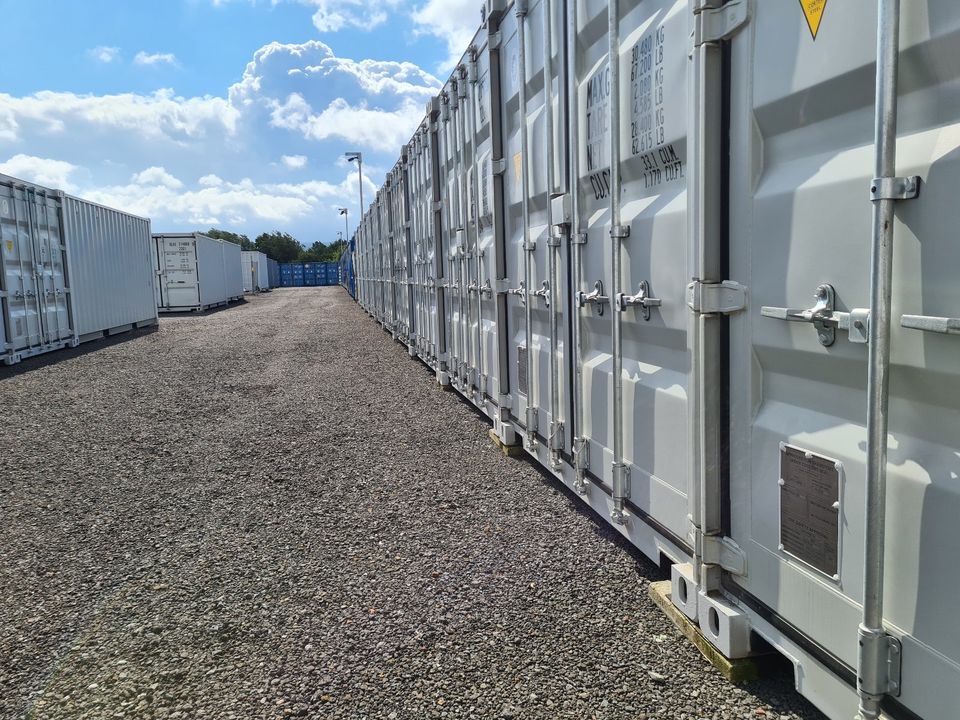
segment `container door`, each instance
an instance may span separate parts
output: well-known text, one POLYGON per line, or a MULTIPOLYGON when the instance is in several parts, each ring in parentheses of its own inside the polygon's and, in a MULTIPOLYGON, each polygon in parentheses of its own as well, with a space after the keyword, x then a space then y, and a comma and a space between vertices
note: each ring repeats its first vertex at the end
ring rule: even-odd
POLYGON ((24 189, 11 187, 7 184, 0 186, 0 237, 3 247, 3 289, 6 293, 3 303, 7 349, 15 352, 27 348, 44 344, 44 333, 41 321, 42 312, 35 269, 34 244, 30 226, 31 209, 24 189))
MULTIPOLYGON (((876 4, 828 3, 823 13, 804 17, 804 3, 754 3, 750 25, 733 39, 731 118, 731 276, 749 286, 751 309, 731 318, 730 497, 732 536, 747 554, 748 575, 728 580, 776 613, 852 670, 857 664, 857 632, 863 588, 863 547, 866 444, 867 320, 870 286, 876 4), (837 313, 833 322, 787 322, 805 319, 789 309, 808 310, 807 321, 837 313)), ((960 207, 954 198, 960 179, 960 71, 955 58, 960 35, 960 3, 931 0, 904 4, 901 46, 901 92, 897 175, 922 177, 920 198, 898 203, 896 214, 887 509, 885 617, 896 635, 903 634, 902 703, 920 717, 954 717, 957 709, 951 688, 960 683, 960 627, 956 622, 956 575, 944 567, 943 560, 960 556, 960 425, 960 288, 958 284, 960 207)), ((830 709, 853 716, 855 704, 830 709)))
POLYGON ((574 292, 584 299, 577 310, 581 342, 583 425, 576 431, 582 440, 587 475, 612 488, 614 439, 613 326, 619 314, 622 330, 623 461, 627 472, 627 512, 650 521, 681 546, 689 532, 687 496, 690 482, 687 461, 689 355, 688 351, 686 287, 689 281, 686 239, 686 79, 689 45, 688 0, 649 0, 632 5, 621 3, 619 72, 620 138, 622 197, 621 223, 629 234, 621 240, 611 239, 610 176, 611 143, 610 108, 612 89, 608 62, 607 3, 590 0, 578 12, 577 91, 576 104, 579 120, 579 227, 582 261, 574 292), (622 270, 619 280, 623 304, 614 296, 613 243, 620 242, 622 270))
MULTIPOLYGON (((507 291, 508 363, 513 418, 516 424, 525 430, 528 443, 549 443, 553 422, 561 420, 551 416, 551 353, 562 354, 563 336, 557 338, 556 348, 551 339, 551 314, 562 313, 568 294, 551 287, 549 255, 554 252, 551 246, 551 197, 562 190, 563 164, 558 151, 553 153, 553 188, 548 185, 549 150, 563 147, 559 109, 564 89, 556 77, 562 77, 564 62, 562 32, 553 32, 554 58, 549 90, 544 82, 544 2, 532 3, 524 20, 525 57, 521 57, 518 19, 512 11, 506 14, 499 29, 503 42, 500 80, 502 98, 501 105, 505 166, 503 183, 508 287, 507 291), (547 101, 553 104, 553 127, 547 131, 547 101), (521 90, 525 87, 525 108, 521 90)), ((553 7, 553 28, 563 27, 562 5, 553 7)), ((566 277, 566 270, 561 268, 556 277, 566 277)), ((569 386, 565 380, 556 390, 569 386)))
POLYGON ((66 271, 66 250, 61 222, 60 205, 57 200, 34 192, 31 197, 35 268, 38 297, 40 301, 40 315, 43 339, 46 344, 53 344, 71 337, 72 333, 70 328, 66 271))
POLYGON ((200 294, 196 240, 191 238, 161 237, 161 288, 165 288, 166 294, 164 298, 167 307, 195 307, 200 305, 200 294))

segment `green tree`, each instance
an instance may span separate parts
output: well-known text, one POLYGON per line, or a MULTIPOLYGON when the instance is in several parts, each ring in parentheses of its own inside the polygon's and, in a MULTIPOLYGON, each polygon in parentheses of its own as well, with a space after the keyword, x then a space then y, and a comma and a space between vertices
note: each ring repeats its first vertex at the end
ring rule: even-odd
POLYGON ((261 251, 269 257, 281 263, 297 262, 303 250, 303 246, 292 236, 287 233, 276 231, 272 233, 263 233, 256 237, 254 249, 261 251))
POLYGON ((298 261, 301 262, 337 262, 347 246, 343 240, 337 240, 329 245, 320 241, 316 241, 307 249, 302 252, 298 261))
POLYGON ((214 228, 210 228, 207 232, 203 233, 209 237, 222 240, 236 244, 240 246, 242 250, 255 250, 256 248, 253 241, 250 240, 248 236, 218 229, 214 228))
POLYGON ((302 252, 299 258, 298 262, 326 262, 331 248, 321 241, 316 241, 307 249, 302 252))

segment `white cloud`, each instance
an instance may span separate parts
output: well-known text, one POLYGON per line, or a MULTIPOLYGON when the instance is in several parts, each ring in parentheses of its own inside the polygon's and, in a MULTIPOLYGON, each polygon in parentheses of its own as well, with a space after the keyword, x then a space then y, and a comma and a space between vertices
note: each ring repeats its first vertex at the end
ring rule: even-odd
POLYGON ((179 141, 226 133, 231 136, 236 129, 240 114, 226 99, 208 96, 188 98, 176 96, 172 90, 164 89, 149 95, 125 94, 95 96, 62 92, 42 91, 22 98, 0 93, 0 139, 17 139, 22 125, 27 122, 36 125, 46 133, 60 133, 68 126, 74 134, 79 133, 81 123, 101 128, 132 131, 149 140, 161 138, 179 141))
POLYGON ((178 62, 176 56, 171 53, 149 53, 142 51, 137 53, 134 59, 135 64, 143 66, 152 66, 164 64, 177 66, 178 62))
POLYGON ((469 46, 480 24, 479 4, 474 0, 427 0, 424 4, 413 9, 411 15, 417 34, 434 36, 446 42, 450 56, 442 69, 449 70, 456 65, 469 46))
POLYGON ((290 169, 301 169, 307 166, 308 159, 305 155, 283 155, 281 159, 283 165, 290 169))
POLYGON ((8 175, 44 186, 73 192, 75 188, 70 176, 79 169, 76 165, 64 161, 37 157, 18 153, 0 165, 0 173, 8 175))
POLYGON ((84 198, 139 215, 153 218, 155 227, 229 224, 239 226, 252 222, 290 223, 317 211, 326 200, 336 206, 357 196, 357 182, 350 174, 339 184, 322 181, 311 181, 299 184, 257 184, 247 177, 237 182, 228 182, 214 175, 208 175, 199 179, 197 188, 186 188, 162 168, 152 167, 134 175, 130 184, 104 187, 85 191, 84 198))
POLYGON ((134 184, 143 186, 152 185, 156 185, 175 190, 182 188, 184 186, 182 182, 166 171, 165 168, 156 166, 145 169, 141 172, 134 175, 131 180, 134 184))
POLYGON ((369 107, 364 103, 352 106, 344 98, 337 98, 320 113, 315 113, 313 109, 301 95, 295 93, 290 95, 284 103, 276 103, 271 114, 271 126, 300 132, 304 138, 311 140, 324 140, 335 137, 341 138, 354 144, 386 152, 399 151, 400 146, 407 141, 422 119, 424 111, 422 106, 410 100, 403 102, 399 108, 391 111, 369 107))
POLYGON ((301 3, 317 8, 312 19, 314 25, 319 32, 336 32, 348 27, 353 27, 365 30, 370 30, 386 22, 390 11, 400 4, 402 0, 300 0, 301 3))
POLYGON ((106 64, 112 63, 119 58, 119 47, 99 46, 88 50, 88 55, 97 61, 106 64))

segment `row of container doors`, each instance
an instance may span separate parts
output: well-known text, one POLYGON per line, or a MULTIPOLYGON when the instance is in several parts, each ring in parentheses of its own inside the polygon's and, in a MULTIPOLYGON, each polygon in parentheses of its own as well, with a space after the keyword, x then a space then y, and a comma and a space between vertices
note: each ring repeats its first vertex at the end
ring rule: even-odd
MULTIPOLYGON (((647 554, 688 562, 705 539, 723 540, 720 572, 692 603, 674 598, 729 655, 749 651, 741 620, 796 660, 800 689, 833 717, 851 717, 863 589, 867 363, 869 323, 875 68, 875 7, 794 3, 696 3, 678 0, 620 3, 616 23, 609 23, 607 1, 488 3, 486 22, 365 215, 357 242, 359 301, 420 357, 492 418, 504 441, 516 435, 536 458, 581 492, 647 554)), ((951 702, 942 689, 960 681, 960 630, 952 631, 952 601, 960 585, 936 560, 960 553, 953 520, 960 512, 960 340, 960 286, 954 280, 960 257, 954 234, 958 210, 950 195, 960 172, 960 70, 948 58, 960 35, 960 6, 946 0, 924 0, 904 11, 899 175, 922 177, 923 193, 898 208, 888 474, 886 622, 903 647, 903 680, 890 702, 891 713, 947 718, 951 702)))

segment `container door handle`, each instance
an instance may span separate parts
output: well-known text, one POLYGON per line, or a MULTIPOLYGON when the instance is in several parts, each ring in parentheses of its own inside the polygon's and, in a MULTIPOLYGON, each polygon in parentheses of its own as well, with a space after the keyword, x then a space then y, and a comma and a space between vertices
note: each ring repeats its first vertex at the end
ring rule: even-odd
POLYGON ((901 326, 905 328, 913 329, 941 334, 956 335, 960 335, 960 318, 955 318, 915 315, 903 315, 901 319, 901 326))
POLYGON ((624 293, 617 294, 616 301, 616 310, 623 312, 632 306, 639 307, 642 312, 644 320, 649 321, 651 317, 651 311, 653 307, 660 307, 663 302, 659 299, 651 296, 649 285, 648 281, 640 281, 637 294, 631 296, 624 293))
POLYGON ((813 324, 818 334, 818 341, 825 347, 830 347, 836 342, 836 329, 848 330, 850 342, 857 343, 867 343, 869 339, 869 309, 854 309, 849 312, 835 311, 835 291, 832 285, 822 284, 816 289, 814 306, 807 309, 799 309, 764 306, 760 309, 762 316, 791 322, 803 322, 813 324))
POLYGON ((526 304, 526 295, 527 295, 524 281, 521 281, 518 288, 511 288, 506 290, 507 294, 518 296, 520 300, 521 304, 526 304))
POLYGON ((609 303, 609 297, 603 294, 603 284, 601 280, 595 282, 594 290, 588 294, 580 290, 576 294, 576 301, 577 307, 582 308, 588 304, 592 304, 596 305, 598 316, 604 315, 604 306, 609 303))

